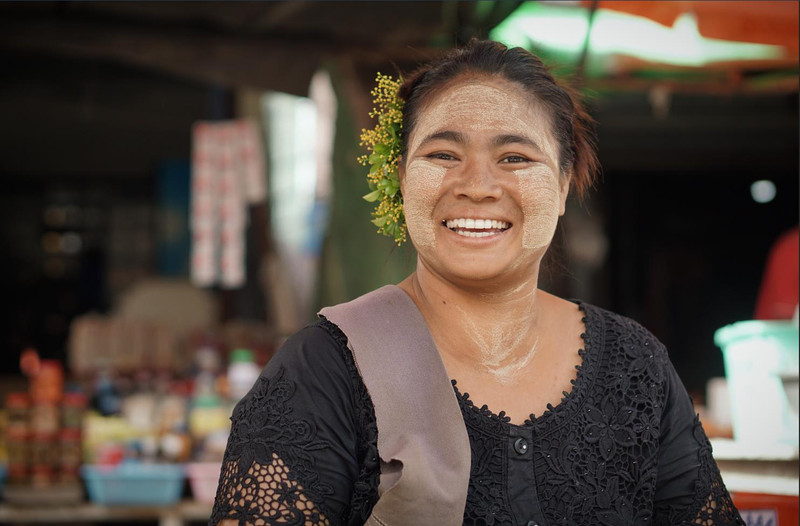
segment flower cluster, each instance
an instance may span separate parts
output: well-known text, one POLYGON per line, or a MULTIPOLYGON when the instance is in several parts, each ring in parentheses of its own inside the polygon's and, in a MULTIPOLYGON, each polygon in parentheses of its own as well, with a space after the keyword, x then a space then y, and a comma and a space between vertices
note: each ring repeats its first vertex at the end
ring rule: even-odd
POLYGON ((376 78, 377 86, 371 91, 374 106, 369 116, 378 120, 376 126, 370 130, 362 129, 360 146, 367 146, 370 153, 361 156, 357 159, 362 165, 370 167, 367 177, 368 184, 371 192, 362 197, 369 202, 378 202, 372 214, 372 223, 378 227, 378 232, 393 238, 399 246, 406 240, 407 236, 398 171, 398 164, 402 148, 400 136, 402 117, 403 102, 398 96, 398 90, 402 82, 402 78, 394 79, 389 76, 378 73, 376 78))

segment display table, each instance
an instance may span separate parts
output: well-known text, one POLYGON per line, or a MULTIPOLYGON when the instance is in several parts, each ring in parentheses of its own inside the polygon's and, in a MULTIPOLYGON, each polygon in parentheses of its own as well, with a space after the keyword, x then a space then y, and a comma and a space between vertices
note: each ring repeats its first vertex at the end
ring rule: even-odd
MULTIPOLYGON (((778 445, 760 448, 726 439, 712 439, 714 455, 726 485, 743 514, 756 525, 759 518, 779 517, 783 513, 793 514, 794 523, 786 521, 772 522, 781 526, 795 524, 799 490, 800 470, 797 447, 778 445)), ((206 522, 211 515, 211 504, 185 500, 174 506, 106 506, 88 503, 65 506, 53 506, 23 507, 0 503, 0 524, 68 523, 72 522, 157 521, 160 526, 182 526, 188 522, 206 522)))
POLYGON ((726 486, 742 516, 747 524, 770 524, 780 526, 798 526, 800 467, 797 447, 779 444, 760 445, 744 444, 728 439, 711 439, 715 458, 726 486))
POLYGON ((800 479, 800 467, 797 447, 781 444, 758 445, 741 443, 728 439, 712 439, 713 454, 729 492, 745 492, 792 496, 799 496, 798 483, 800 479))
POLYGON ((145 521, 158 521, 159 526, 182 526, 187 522, 207 522, 211 513, 211 504, 185 500, 174 506, 105 506, 88 503, 83 503, 71 506, 47 507, 18 507, 0 503, 0 524, 60 523, 82 522, 145 521))

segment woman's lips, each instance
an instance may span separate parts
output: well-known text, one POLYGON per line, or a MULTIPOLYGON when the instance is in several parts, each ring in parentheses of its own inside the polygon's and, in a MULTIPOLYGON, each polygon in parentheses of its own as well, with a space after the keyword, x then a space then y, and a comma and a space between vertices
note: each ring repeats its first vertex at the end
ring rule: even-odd
POLYGON ((442 225, 459 235, 466 237, 478 238, 491 236, 502 232, 510 228, 511 224, 502 220, 482 218, 456 218, 443 220, 442 225))

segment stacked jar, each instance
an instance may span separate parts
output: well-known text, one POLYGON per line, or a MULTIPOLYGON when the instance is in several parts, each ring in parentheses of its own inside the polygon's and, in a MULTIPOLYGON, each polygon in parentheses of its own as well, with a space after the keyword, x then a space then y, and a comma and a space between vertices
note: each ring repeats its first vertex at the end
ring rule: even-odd
POLYGON ((79 483, 79 472, 82 461, 82 445, 81 434, 83 415, 87 402, 87 398, 83 393, 75 392, 66 392, 63 398, 60 437, 60 452, 58 480, 63 483, 79 483))
POLYGON ((5 434, 8 459, 8 478, 9 484, 24 485, 29 482, 29 462, 28 464, 30 433, 29 421, 30 409, 30 398, 27 392, 11 392, 6 395, 5 404, 7 415, 5 434))
POLYGON ((43 487, 51 485, 56 482, 59 469, 59 455, 60 407, 63 397, 64 375, 63 368, 60 362, 53 360, 42 360, 36 374, 31 378, 30 391, 31 396, 30 441, 30 484, 35 487, 43 487))

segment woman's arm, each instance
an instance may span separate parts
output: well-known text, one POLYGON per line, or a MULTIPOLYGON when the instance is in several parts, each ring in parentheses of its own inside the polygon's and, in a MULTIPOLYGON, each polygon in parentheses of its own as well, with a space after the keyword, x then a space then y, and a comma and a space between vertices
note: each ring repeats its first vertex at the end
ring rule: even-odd
POLYGON ((359 432, 352 378, 343 359, 341 346, 326 329, 316 325, 304 329, 288 340, 271 360, 247 396, 239 402, 233 412, 231 434, 226 451, 210 524, 267 524, 320 525, 339 524, 348 510, 361 463, 357 445, 359 432))
POLYGON ((667 362, 664 410, 662 415, 654 516, 655 525, 702 525, 706 526, 741 525, 745 524, 738 513, 724 484, 712 455, 711 447, 698 418, 691 400, 671 363, 667 362))

